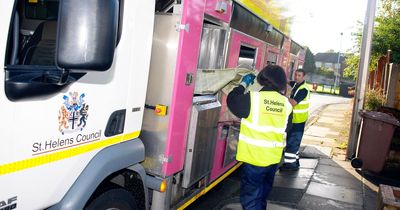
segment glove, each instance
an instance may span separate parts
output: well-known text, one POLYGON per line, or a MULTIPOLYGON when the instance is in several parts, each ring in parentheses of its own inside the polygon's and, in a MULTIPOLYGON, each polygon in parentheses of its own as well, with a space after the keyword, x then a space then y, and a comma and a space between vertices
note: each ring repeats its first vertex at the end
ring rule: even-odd
POLYGON ((244 86, 246 88, 250 85, 254 84, 254 80, 256 77, 254 74, 250 73, 246 75, 242 78, 242 80, 240 84, 244 86))

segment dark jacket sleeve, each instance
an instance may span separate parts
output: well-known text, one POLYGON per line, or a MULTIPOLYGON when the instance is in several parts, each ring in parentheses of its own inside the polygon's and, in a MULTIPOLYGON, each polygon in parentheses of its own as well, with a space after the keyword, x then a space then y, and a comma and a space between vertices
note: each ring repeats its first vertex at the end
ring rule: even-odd
POLYGON ((303 100, 305 99, 308 94, 308 91, 305 89, 301 89, 301 91, 300 89, 294 98, 294 100, 298 103, 299 103, 303 100))
POLYGON ((233 114, 239 118, 245 118, 249 117, 251 104, 250 103, 250 94, 248 93, 244 94, 245 90, 244 86, 239 85, 241 86, 236 87, 228 94, 227 99, 227 105, 230 110, 233 114))
POLYGON ((285 130, 286 133, 292 129, 293 123, 292 124, 293 116, 293 111, 289 116, 287 124, 286 131, 285 130))

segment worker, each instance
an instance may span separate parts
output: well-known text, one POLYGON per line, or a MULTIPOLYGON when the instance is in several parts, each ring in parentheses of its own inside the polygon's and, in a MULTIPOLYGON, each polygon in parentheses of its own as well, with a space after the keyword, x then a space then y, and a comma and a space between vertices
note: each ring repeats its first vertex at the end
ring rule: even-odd
POLYGON ((257 82, 264 87, 259 91, 252 91, 245 93, 246 88, 250 85, 254 83, 255 75, 249 74, 242 78, 241 85, 235 88, 228 94, 227 101, 228 107, 233 114, 241 119, 240 132, 236 159, 243 162, 242 169, 241 182, 240 201, 244 210, 265 210, 267 205, 267 197, 272 188, 274 177, 278 167, 277 165, 280 161, 282 157, 284 145, 284 136, 287 125, 291 120, 292 107, 288 99, 282 93, 285 88, 287 83, 286 76, 283 69, 279 66, 275 65, 268 65, 257 75, 257 82))
POLYGON ((295 80, 288 83, 293 88, 289 100, 293 107, 293 115, 292 126, 287 135, 287 144, 285 150, 284 159, 284 163, 279 170, 298 170, 300 167, 299 156, 299 152, 301 141, 303 137, 305 125, 309 115, 309 107, 310 91, 308 85, 305 80, 305 72, 302 68, 295 71, 295 80))

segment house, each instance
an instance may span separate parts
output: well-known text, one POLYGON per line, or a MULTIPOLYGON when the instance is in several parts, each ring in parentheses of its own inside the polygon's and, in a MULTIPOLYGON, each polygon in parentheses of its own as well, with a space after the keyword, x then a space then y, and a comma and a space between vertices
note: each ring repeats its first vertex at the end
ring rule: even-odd
POLYGON ((343 70, 345 67, 345 58, 343 54, 340 55, 340 59, 338 64, 338 53, 330 52, 326 52, 328 53, 318 53, 314 56, 316 67, 319 68, 323 67, 329 70, 333 71, 339 75, 342 75, 343 71, 343 70))

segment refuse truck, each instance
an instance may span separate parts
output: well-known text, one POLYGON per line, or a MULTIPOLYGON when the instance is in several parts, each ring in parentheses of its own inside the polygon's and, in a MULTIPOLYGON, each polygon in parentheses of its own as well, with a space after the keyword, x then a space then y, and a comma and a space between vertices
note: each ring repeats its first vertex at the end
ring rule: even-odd
POLYGON ((26 209, 184 209, 215 186, 240 166, 235 157, 240 121, 229 112, 226 105, 226 94, 220 91, 213 94, 195 94, 196 73, 206 70, 213 71, 239 67, 257 71, 267 64, 280 64, 287 72, 304 64, 304 48, 288 37, 289 22, 285 21, 276 5, 256 0, 83 0, 1 0, 0 5, 0 60, 4 67, 0 72, 1 129, 0 138, 0 210, 26 209))

